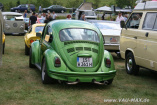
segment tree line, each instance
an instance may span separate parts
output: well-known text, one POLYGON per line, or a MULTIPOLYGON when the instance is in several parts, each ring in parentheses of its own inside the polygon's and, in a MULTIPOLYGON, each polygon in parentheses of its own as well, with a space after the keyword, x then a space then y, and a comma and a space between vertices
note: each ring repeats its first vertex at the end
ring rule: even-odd
MULTIPOLYGON (((53 5, 51 4, 55 5, 59 5, 69 8, 76 8, 80 6, 80 4, 85 0, 66 0, 66 4, 65 2, 62 1, 64 0, 35 0, 37 1, 33 0, 24 0, 26 1, 20 0, 18 0, 15 2, 16 1, 12 2, 12 1, 4 3, 3 6, 4 4, 4 10, 6 11, 10 11, 10 8, 15 7, 21 4, 33 4, 37 7, 36 8, 38 12, 38 7, 41 5, 43 8, 46 7, 53 5)), ((136 0, 86 0, 86 2, 92 2, 93 4, 93 8, 95 9, 102 6, 109 6, 114 5, 118 7, 123 8, 126 6, 131 6, 129 7, 134 8, 136 0)))

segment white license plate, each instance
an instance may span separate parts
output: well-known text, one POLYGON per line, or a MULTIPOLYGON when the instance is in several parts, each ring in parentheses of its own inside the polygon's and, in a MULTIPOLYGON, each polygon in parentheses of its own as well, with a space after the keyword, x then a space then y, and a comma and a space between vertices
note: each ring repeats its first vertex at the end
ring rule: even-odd
POLYGON ((77 57, 77 67, 93 67, 93 63, 92 58, 82 57, 77 57))
POLYGON ((117 39, 113 37, 111 39, 110 37, 110 42, 114 43, 117 42, 117 39))

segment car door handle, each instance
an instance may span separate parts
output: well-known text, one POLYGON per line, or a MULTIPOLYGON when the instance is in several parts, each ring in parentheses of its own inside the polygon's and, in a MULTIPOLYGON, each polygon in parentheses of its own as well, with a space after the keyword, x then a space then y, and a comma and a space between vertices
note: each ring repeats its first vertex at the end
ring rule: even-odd
POLYGON ((145 35, 147 38, 149 34, 147 31, 145 35))
POLYGON ((132 38, 137 39, 136 35, 135 37, 132 38))

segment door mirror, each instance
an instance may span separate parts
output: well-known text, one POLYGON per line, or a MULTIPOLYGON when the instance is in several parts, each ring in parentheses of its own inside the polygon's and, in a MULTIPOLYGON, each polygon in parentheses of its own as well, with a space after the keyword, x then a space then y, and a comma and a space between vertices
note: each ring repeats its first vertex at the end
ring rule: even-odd
POLYGON ((122 29, 123 28, 127 29, 126 25, 124 21, 120 21, 120 25, 122 29))
POLYGON ((49 42, 50 44, 53 40, 53 36, 51 35, 50 35, 49 42))
POLYGON ((36 33, 37 38, 38 37, 41 37, 41 33, 36 33))

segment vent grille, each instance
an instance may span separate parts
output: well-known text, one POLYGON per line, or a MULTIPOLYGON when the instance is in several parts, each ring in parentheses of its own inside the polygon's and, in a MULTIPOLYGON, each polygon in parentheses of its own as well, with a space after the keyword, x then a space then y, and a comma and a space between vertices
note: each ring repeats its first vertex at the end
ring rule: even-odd
POLYGON ((86 43, 93 44, 98 46, 99 44, 100 43, 86 41, 71 41, 69 42, 64 42, 64 46, 65 45, 76 43, 86 43))
POLYGON ((84 50, 89 51, 91 51, 91 48, 89 47, 84 47, 84 50))
POLYGON ((70 53, 75 51, 75 49, 74 48, 70 48, 66 50, 68 51, 66 52, 70 53))
POLYGON ((77 52, 78 51, 83 50, 83 47, 76 47, 77 52))
POLYGON ((96 53, 98 53, 98 50, 94 48, 92 48, 92 51, 96 53))

